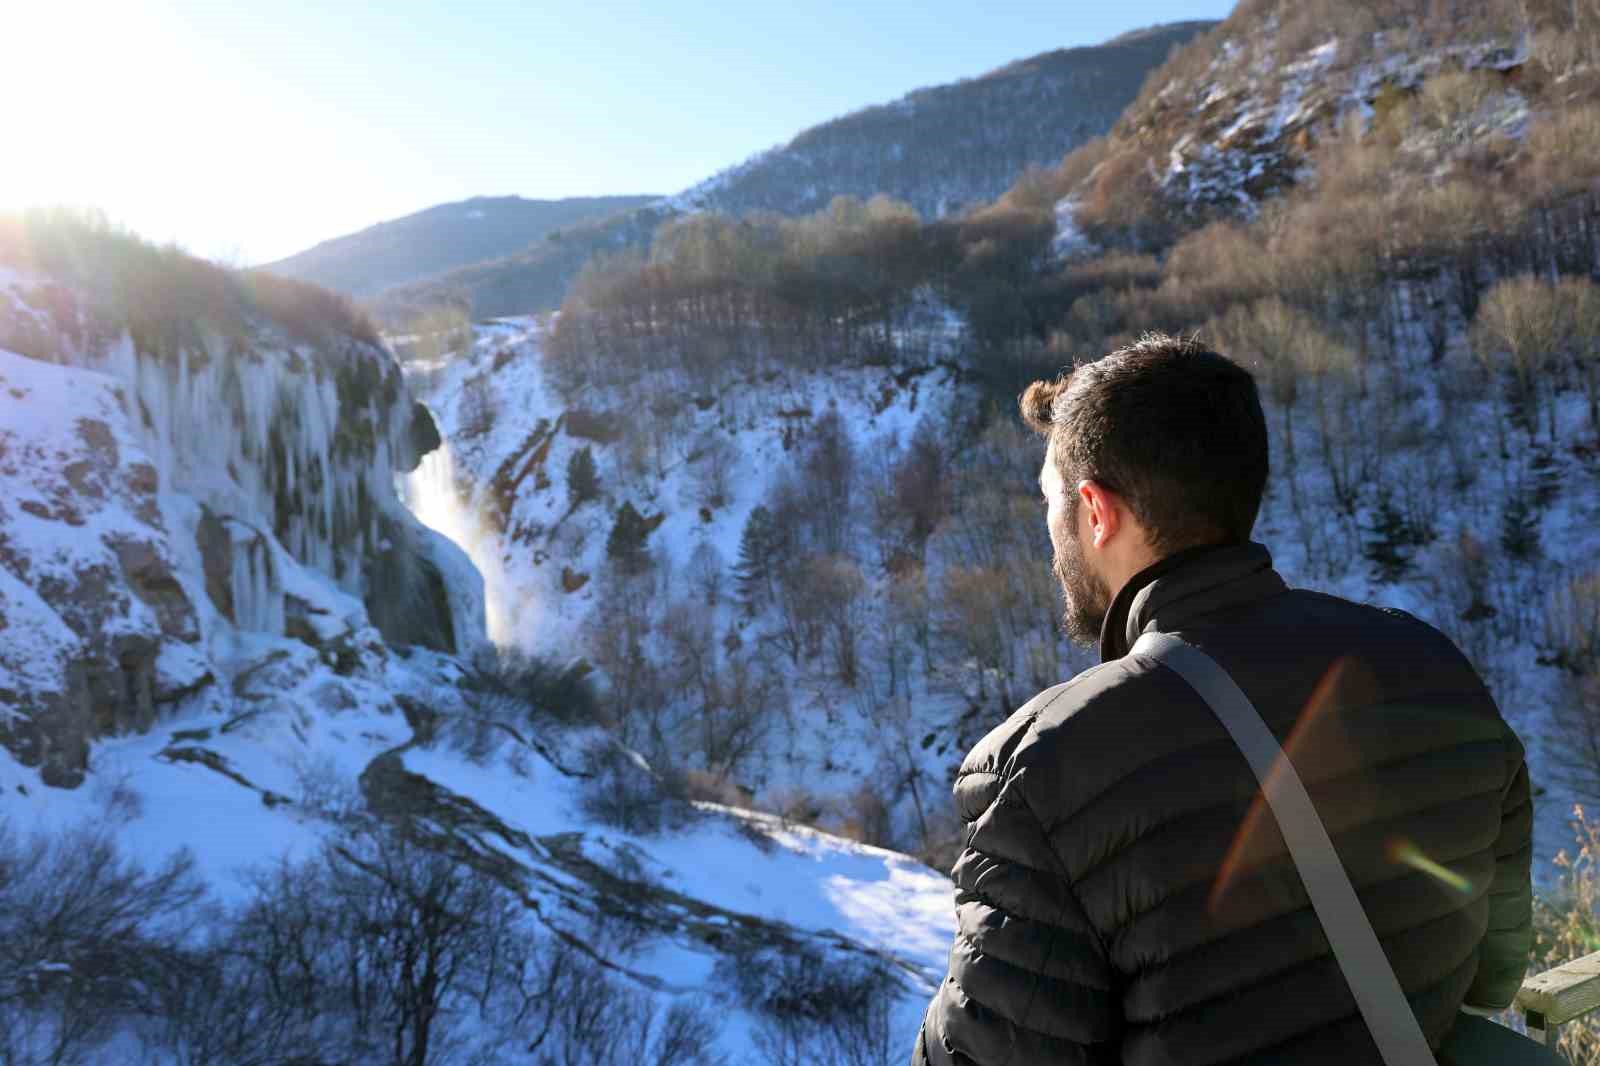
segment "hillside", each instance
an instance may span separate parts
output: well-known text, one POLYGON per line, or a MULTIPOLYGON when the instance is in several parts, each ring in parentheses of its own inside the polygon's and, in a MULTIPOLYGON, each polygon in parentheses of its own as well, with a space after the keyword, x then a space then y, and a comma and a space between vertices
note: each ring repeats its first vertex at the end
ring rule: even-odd
POLYGON ((1099 45, 1055 50, 1026 58, 976 77, 916 91, 888 104, 868 107, 801 132, 793 140, 715 176, 668 201, 685 209, 704 208, 739 215, 762 209, 796 216, 823 208, 834 196, 888 196, 908 203, 925 217, 938 217, 993 200, 1029 167, 1053 165, 1066 153, 1109 129, 1136 96, 1148 72, 1214 23, 1192 20, 1136 31, 1099 45))
MULTIPOLYGON (((953 364, 921 364, 921 340, 887 366, 819 368, 769 364, 707 393, 673 370, 564 392, 552 383, 547 332, 535 321, 511 320, 481 326, 473 351, 411 373, 450 443, 412 478, 409 499, 423 519, 464 545, 487 578, 494 638, 592 670, 621 733, 663 765, 678 765, 709 795, 734 795, 890 846, 949 858, 947 782, 965 748, 1035 691, 1092 663, 1091 654, 1063 642, 1034 485, 1040 447, 1004 413, 985 427, 982 388, 953 364), (573 487, 578 454, 593 459, 588 491, 573 487), (628 512, 637 513, 638 555, 625 549, 628 512), (682 395, 682 403, 640 403, 649 396, 682 395)), ((1257 532, 1289 582, 1410 611, 1442 627, 1475 659, 1529 748, 1539 786, 1538 854, 1546 861, 1570 841, 1571 800, 1588 794, 1559 743, 1570 689, 1548 621, 1600 548, 1600 473, 1588 449, 1560 455, 1519 441, 1510 465, 1495 456, 1496 441, 1473 431, 1495 418, 1492 398, 1463 398, 1415 346, 1400 357, 1417 382, 1400 420, 1389 382, 1360 396, 1354 377, 1330 376, 1320 400, 1308 390, 1289 408, 1268 388, 1276 477, 1257 532), (1502 466, 1539 468, 1539 516, 1510 520, 1494 501, 1502 466), (1364 442, 1335 430, 1379 426, 1364 442)), ((1592 440, 1582 395, 1561 397, 1556 431, 1575 442, 1592 440)))
POLYGON ((912 859, 769 816, 700 801, 605 730, 580 679, 553 681, 528 659, 498 656, 485 643, 484 581, 458 546, 416 522, 395 489, 442 442, 371 326, 334 294, 263 274, 236 274, 75 216, 0 216, 0 680, 0 941, 10 996, 0 1003, 0 1054, 16 1062, 511 1061, 541 1047, 548 1063, 739 1063, 778 1053, 874 1064, 899 1057, 941 971, 953 924, 947 879, 912 859))
POLYGON ((658 198, 645 196, 577 197, 555 200, 535 200, 512 197, 479 197, 438 206, 319 243, 311 248, 262 267, 272 272, 361 297, 467 265, 509 255, 568 227, 581 226, 643 206, 658 198))
POLYGON ((1269 0, 1241 3, 1227 20, 1178 51, 1151 74, 1144 88, 1104 139, 1075 153, 1033 189, 1012 191, 1071 202, 1075 227, 1113 247, 1162 250, 1184 233, 1220 218, 1252 219, 1263 205, 1311 181, 1356 138, 1371 137, 1393 154, 1383 162, 1424 183, 1474 170, 1491 181, 1496 163, 1514 155, 1535 114, 1581 103, 1593 94, 1595 16, 1574 6, 1540 2, 1519 5, 1506 0, 1442 9, 1419 0, 1391 0, 1371 5, 1286 5, 1269 0))
POLYGON ((649 207, 562 232, 560 241, 541 241, 514 253, 388 290, 369 300, 375 314, 397 329, 439 304, 460 307, 476 318, 534 313, 559 307, 574 279, 594 255, 648 248, 658 226, 689 211, 711 210, 739 216, 762 210, 797 216, 823 209, 838 195, 866 200, 881 194, 906 202, 927 218, 947 215, 994 198, 1031 167, 1051 166, 1070 150, 1106 132, 1136 94, 1148 72, 1164 61, 1172 49, 1213 25, 1198 21, 1151 27, 1100 45, 1047 52, 954 84, 921 89, 892 103, 868 108, 806 130, 793 139, 649 207))
POLYGON ((472 318, 555 309, 585 266, 597 257, 648 247, 657 228, 678 214, 660 202, 622 213, 570 227, 502 257, 469 264, 428 278, 392 287, 367 299, 364 304, 386 325, 400 332, 409 328, 419 318, 442 307, 459 310, 472 318))
POLYGON ((861 790, 803 800, 832 827, 874 825, 878 841, 936 856, 949 843, 924 800, 965 744, 1034 688, 1082 663, 1051 630, 1055 598, 1029 516, 1038 450, 1005 416, 1020 386, 1155 328, 1200 332, 1259 373, 1273 427, 1274 479, 1261 530, 1292 582, 1413 611, 1448 632, 1477 664, 1528 744, 1541 788, 1538 850, 1547 858, 1567 842, 1571 799, 1600 796, 1600 633, 1594 628, 1600 292, 1596 285, 1600 107, 1594 56, 1560 47, 1572 9, 1515 5, 1520 27, 1487 10, 1394 0, 1347 15, 1255 2, 1155 74, 1114 134, 960 220, 920 220, 904 206, 850 203, 797 219, 739 219, 706 210, 659 231, 652 252, 589 270, 549 327, 500 322, 417 381, 452 445, 451 515, 514 621, 500 632, 591 669, 620 724, 652 757, 786 809, 799 789, 838 790, 865 774, 861 790), (806 729, 866 738, 846 759, 806 729))

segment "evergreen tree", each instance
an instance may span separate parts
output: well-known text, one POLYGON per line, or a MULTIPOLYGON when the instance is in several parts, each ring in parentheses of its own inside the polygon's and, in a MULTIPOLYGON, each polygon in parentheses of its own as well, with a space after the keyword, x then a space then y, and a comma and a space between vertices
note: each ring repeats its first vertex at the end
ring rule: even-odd
POLYGON ((1392 584, 1404 577, 1411 565, 1409 548, 1414 542, 1410 528, 1404 516, 1387 492, 1381 492, 1375 506, 1372 529, 1363 546, 1364 554, 1376 567, 1378 579, 1392 584))
POLYGON ((1527 560, 1539 555, 1542 511, 1536 507, 1526 494, 1520 491, 1513 491, 1506 496, 1501 515, 1500 543, 1503 550, 1514 559, 1527 560))
POLYGON ((575 509, 585 502, 594 499, 599 495, 600 487, 597 469, 590 448, 586 446, 573 453, 567 467, 567 483, 571 508, 575 509))
POLYGON ((750 514, 741 538, 738 560, 734 568, 739 599, 747 611, 753 613, 770 593, 772 568, 775 562, 776 531, 771 512, 764 506, 758 505, 750 514))
POLYGON ((650 559, 644 546, 650 530, 645 518, 626 500, 618 512, 616 521, 607 541, 607 554, 624 574, 638 574, 648 567, 650 559))

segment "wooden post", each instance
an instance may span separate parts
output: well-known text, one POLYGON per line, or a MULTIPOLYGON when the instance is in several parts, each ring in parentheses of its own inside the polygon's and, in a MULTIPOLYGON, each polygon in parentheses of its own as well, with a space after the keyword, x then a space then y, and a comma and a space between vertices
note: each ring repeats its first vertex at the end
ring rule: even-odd
POLYGON ((1542 1012, 1534 1010, 1525 1010, 1524 1017, 1529 1036, 1544 1046, 1554 1049, 1559 1040, 1560 1023, 1552 1023, 1542 1012))
POLYGON ((1522 1011, 1530 1036, 1553 1049, 1558 1041, 1560 1026, 1600 1007, 1600 951, 1525 979, 1515 999, 1516 1006, 1522 1011))

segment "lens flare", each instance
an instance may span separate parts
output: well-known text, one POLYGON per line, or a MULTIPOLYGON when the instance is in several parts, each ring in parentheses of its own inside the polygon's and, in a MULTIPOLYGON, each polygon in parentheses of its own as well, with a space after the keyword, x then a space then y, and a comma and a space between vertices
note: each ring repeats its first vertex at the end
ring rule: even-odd
POLYGON ((1395 838, 1388 843, 1386 853, 1392 862, 1410 867, 1433 877, 1449 888, 1462 895, 1469 895, 1474 887, 1471 880, 1429 858, 1412 842, 1403 838, 1395 838))
POLYGON ((1285 741, 1282 754, 1255 797, 1222 863, 1208 899, 1208 908, 1214 916, 1220 912, 1224 899, 1233 882, 1246 867, 1252 844, 1260 846, 1262 822, 1271 814, 1265 797, 1276 788, 1283 764, 1304 741, 1318 721, 1339 704, 1336 694, 1340 688, 1349 660, 1343 657, 1330 665, 1313 690, 1297 719, 1295 727, 1285 741))

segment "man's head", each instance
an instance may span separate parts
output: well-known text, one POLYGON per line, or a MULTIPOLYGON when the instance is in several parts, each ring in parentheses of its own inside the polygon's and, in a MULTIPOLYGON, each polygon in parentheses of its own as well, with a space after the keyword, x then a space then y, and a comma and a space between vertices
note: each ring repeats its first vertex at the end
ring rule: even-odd
POLYGON ((1034 382, 1021 397, 1022 417, 1049 442, 1040 480, 1055 555, 1053 567, 1067 601, 1063 627, 1074 640, 1093 642, 1116 592, 1138 571, 1184 548, 1247 542, 1257 516, 1268 471, 1268 436, 1256 386, 1249 371, 1195 342, 1156 333, 1051 382, 1034 382))

